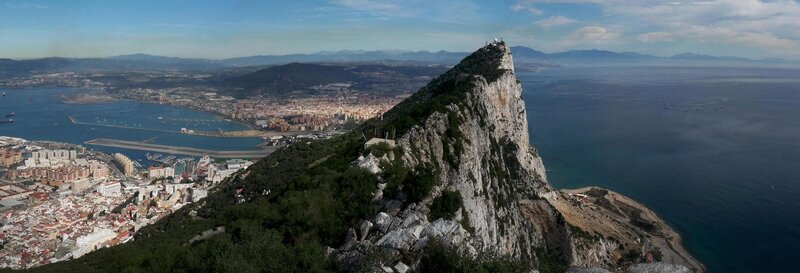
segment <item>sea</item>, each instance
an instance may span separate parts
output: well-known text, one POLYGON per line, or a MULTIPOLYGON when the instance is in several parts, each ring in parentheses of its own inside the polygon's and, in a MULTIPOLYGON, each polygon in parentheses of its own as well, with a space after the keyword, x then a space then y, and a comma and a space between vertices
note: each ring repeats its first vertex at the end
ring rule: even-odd
POLYGON ((0 124, 0 135, 18 137, 30 140, 55 141, 83 145, 90 148, 110 153, 120 152, 144 164, 152 163, 146 160, 145 151, 107 147, 84 144, 86 141, 97 138, 106 138, 142 142, 165 145, 180 146, 214 150, 254 150, 262 141, 258 138, 231 138, 190 135, 180 133, 181 128, 197 130, 244 130, 246 126, 210 113, 180 107, 123 100, 106 103, 76 104, 65 103, 62 97, 73 92, 81 92, 86 91, 69 88, 29 88, 25 89, 2 89, 7 94, 0 97, 0 119, 7 120, 6 115, 14 114, 12 123, 0 124))
POLYGON ((550 184, 557 188, 576 188, 594 185, 611 189, 633 198, 649 207, 683 236, 683 245, 713 273, 797 272, 800 255, 800 68, 639 67, 565 67, 549 69, 538 73, 519 73, 527 109, 531 141, 543 158, 550 184))

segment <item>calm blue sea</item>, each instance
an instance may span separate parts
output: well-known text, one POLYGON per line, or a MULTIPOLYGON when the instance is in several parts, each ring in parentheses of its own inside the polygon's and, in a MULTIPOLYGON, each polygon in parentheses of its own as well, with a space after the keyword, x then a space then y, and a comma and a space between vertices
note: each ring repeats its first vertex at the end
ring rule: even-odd
MULTIPOLYGON (((195 136, 165 132, 108 127, 99 125, 109 125, 175 131, 185 128, 205 130, 226 130, 245 129, 243 125, 222 119, 212 114, 176 107, 127 101, 96 104, 67 104, 62 102, 61 96, 77 90, 65 88, 35 88, 31 89, 5 89, 6 96, 0 98, 0 119, 5 119, 6 114, 14 112, 14 124, 0 124, 0 135, 19 137, 31 140, 44 140, 80 144, 95 138, 108 138, 135 141, 147 140, 157 144, 181 146, 220 150, 240 150, 255 149, 260 142, 259 138, 223 138, 195 136), (97 126, 70 123, 69 117, 74 117, 77 121, 98 124, 97 126)), ((105 152, 121 152, 135 159, 144 160, 144 152, 124 149, 85 145, 105 152)))
POLYGON ((678 67, 596 67, 592 68, 555 68, 535 74, 525 73, 518 75, 523 84, 528 113, 531 140, 543 157, 551 184, 558 188, 573 188, 594 185, 610 188, 638 200, 654 210, 684 237, 684 244, 712 273, 797 272, 797 260, 800 256, 800 69, 678 67))

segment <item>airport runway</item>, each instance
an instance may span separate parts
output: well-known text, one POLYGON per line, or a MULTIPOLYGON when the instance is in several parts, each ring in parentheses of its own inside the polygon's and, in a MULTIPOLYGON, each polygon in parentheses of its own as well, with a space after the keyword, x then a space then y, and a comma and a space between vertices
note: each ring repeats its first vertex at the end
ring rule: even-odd
POLYGON ((279 147, 266 147, 266 149, 258 150, 236 151, 226 151, 210 150, 188 147, 161 145, 157 144, 101 138, 86 141, 85 144, 130 149, 162 153, 195 156, 202 156, 207 155, 213 158, 261 158, 266 156, 275 151, 279 147))

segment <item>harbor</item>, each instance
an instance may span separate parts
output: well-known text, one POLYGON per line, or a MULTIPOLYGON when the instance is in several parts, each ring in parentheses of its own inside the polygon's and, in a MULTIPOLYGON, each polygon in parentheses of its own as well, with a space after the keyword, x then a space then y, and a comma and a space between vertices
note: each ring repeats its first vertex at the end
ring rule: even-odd
MULTIPOLYGON (((156 144, 212 150, 243 151, 259 150, 258 145, 265 143, 262 137, 215 137, 196 134, 180 133, 181 127, 201 131, 228 132, 251 129, 240 124, 222 119, 213 114, 177 107, 124 100, 106 103, 88 104, 68 104, 62 102, 62 96, 76 90, 67 88, 34 88, 25 90, 13 89, 7 91, 8 96, 0 100, 0 106, 3 110, 0 120, 0 135, 4 135, 29 139, 40 139, 77 144, 82 144, 89 140, 101 138, 146 142, 156 144), (14 115, 12 124, 5 115, 14 115)), ((98 150, 111 153, 122 152, 137 162, 146 162, 146 150, 132 150, 122 151, 118 148, 97 145, 98 150)))

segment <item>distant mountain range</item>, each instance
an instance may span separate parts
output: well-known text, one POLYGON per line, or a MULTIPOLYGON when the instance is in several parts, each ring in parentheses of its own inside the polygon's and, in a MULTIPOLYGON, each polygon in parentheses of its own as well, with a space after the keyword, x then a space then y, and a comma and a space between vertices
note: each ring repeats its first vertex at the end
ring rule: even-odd
MULTIPOLYGON (((467 52, 456 52, 440 51, 436 52, 424 51, 410 51, 388 50, 371 51, 355 50, 343 50, 339 51, 326 51, 310 54, 270 55, 249 56, 218 60, 200 59, 187 59, 139 54, 112 57, 108 59, 119 59, 144 62, 152 62, 164 65, 171 64, 177 64, 204 63, 209 65, 232 66, 247 66, 284 64, 294 62, 363 62, 389 60, 394 61, 405 61, 425 63, 452 64, 456 63, 468 54, 467 52)), ((721 61, 785 63, 794 61, 779 59, 766 59, 756 60, 737 57, 715 56, 692 53, 683 53, 668 57, 663 57, 632 52, 618 52, 594 49, 590 50, 574 50, 552 53, 546 53, 524 46, 511 47, 516 62, 527 63, 550 63, 554 64, 565 63, 582 63, 601 64, 607 62, 617 63, 623 62, 658 61, 721 61)))
MULTIPOLYGON (((18 76, 34 73, 43 73, 69 71, 120 71, 143 70, 204 70, 228 67, 286 64, 296 62, 308 63, 317 62, 370 62, 379 61, 408 62, 424 64, 454 64, 467 55, 467 52, 381 50, 377 51, 343 50, 332 52, 328 51, 308 54, 271 55, 250 56, 216 60, 197 58, 184 58, 138 54, 124 55, 105 58, 65 58, 57 57, 20 60, 0 59, 0 77, 18 76)), ((519 64, 538 63, 574 65, 591 65, 645 63, 717 62, 770 63, 800 64, 800 62, 780 59, 768 59, 754 60, 745 58, 712 56, 690 53, 685 53, 667 57, 662 57, 631 52, 617 52, 602 50, 574 50, 552 53, 546 53, 522 46, 511 47, 515 61, 519 64)))
POLYGON ((421 51, 403 51, 389 50, 371 51, 349 50, 344 50, 333 52, 321 52, 310 54, 269 55, 242 57, 221 60, 217 61, 224 66, 244 66, 261 65, 278 64, 294 62, 358 62, 387 60, 447 64, 455 64, 469 53, 465 52, 455 52, 441 51, 437 52, 421 51))

